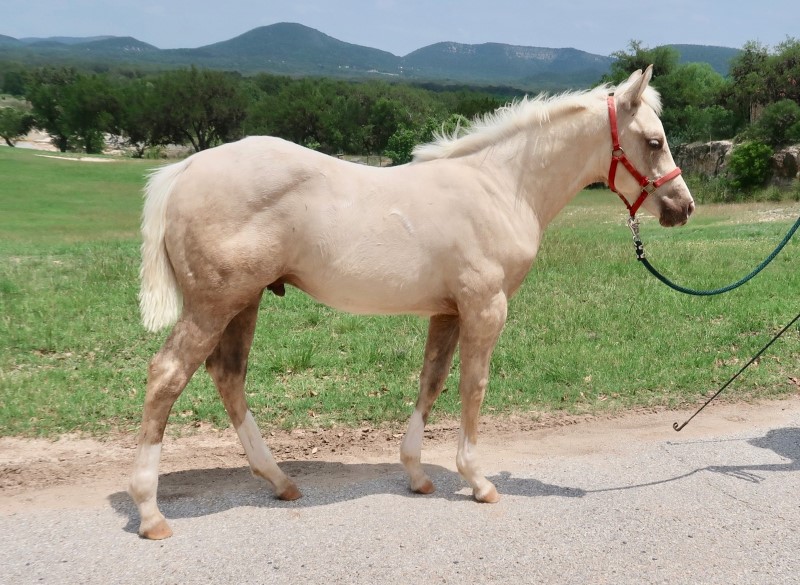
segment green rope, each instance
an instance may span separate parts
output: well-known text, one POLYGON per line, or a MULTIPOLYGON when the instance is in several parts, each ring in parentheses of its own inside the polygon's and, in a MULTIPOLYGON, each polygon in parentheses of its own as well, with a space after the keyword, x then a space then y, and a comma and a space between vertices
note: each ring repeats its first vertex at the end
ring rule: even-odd
POLYGON ((643 245, 639 236, 638 224, 635 219, 629 220, 629 226, 633 233, 637 258, 653 276, 672 289, 685 294, 700 296, 709 296, 721 294, 732 290, 746 283, 755 276, 771 262, 789 241, 800 226, 800 216, 783 239, 767 258, 762 262, 750 273, 741 279, 733 283, 723 287, 709 290, 698 290, 684 287, 674 283, 655 269, 645 257, 643 245))

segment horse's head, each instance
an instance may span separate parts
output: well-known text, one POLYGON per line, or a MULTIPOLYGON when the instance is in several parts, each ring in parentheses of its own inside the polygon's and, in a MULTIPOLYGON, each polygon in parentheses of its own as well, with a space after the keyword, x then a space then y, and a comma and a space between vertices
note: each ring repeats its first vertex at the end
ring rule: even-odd
POLYGON ((639 70, 633 73, 628 80, 619 86, 608 102, 612 141, 612 153, 608 182, 609 186, 624 199, 632 216, 640 204, 657 218, 663 226, 684 225, 695 208, 693 199, 672 157, 659 116, 661 107, 659 94, 648 85, 652 75, 652 64, 643 72, 639 70))

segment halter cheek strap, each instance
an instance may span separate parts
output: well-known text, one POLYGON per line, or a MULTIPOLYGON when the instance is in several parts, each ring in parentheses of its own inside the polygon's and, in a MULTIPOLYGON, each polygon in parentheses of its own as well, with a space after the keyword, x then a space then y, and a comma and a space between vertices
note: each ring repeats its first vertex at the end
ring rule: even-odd
POLYGON ((667 182, 681 175, 681 169, 677 167, 667 174, 654 181, 639 172, 627 157, 619 142, 617 119, 614 97, 609 95, 607 99, 612 141, 612 156, 609 171, 608 180, 609 188, 619 196, 629 211, 631 217, 634 217, 637 211, 646 198, 658 188, 667 182), (617 168, 620 163, 624 166, 641 187, 641 193, 632 206, 616 188, 615 183, 617 168))

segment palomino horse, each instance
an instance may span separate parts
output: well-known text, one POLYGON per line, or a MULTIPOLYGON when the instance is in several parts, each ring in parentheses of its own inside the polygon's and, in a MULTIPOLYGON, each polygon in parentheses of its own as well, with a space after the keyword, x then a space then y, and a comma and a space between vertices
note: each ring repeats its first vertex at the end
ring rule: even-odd
POLYGON ((282 296, 286 283, 339 310, 366 314, 414 314, 430 318, 417 403, 401 446, 401 457, 414 492, 430 494, 435 488, 420 464, 423 430, 432 405, 441 392, 457 344, 460 348, 461 423, 456 465, 480 502, 497 502, 499 493, 480 471, 475 456, 479 411, 488 381, 490 356, 506 320, 508 301, 522 283, 535 258, 543 230, 572 197, 588 184, 606 180, 630 208, 642 204, 666 226, 684 224, 695 207, 688 188, 676 169, 659 119, 660 97, 649 85, 652 69, 636 72, 607 99, 611 87, 517 102, 479 120, 462 136, 444 136, 416 150, 413 163, 387 169, 356 166, 275 138, 255 137, 202 152, 154 172, 147 186, 144 210, 140 302, 144 325, 153 332, 178 319, 163 346, 150 363, 141 431, 129 491, 141 514, 140 535, 154 540, 172 535, 156 501, 161 444, 170 409, 197 368, 205 362, 245 450, 252 472, 271 483, 278 498, 290 501, 301 496, 296 486, 278 467, 247 406, 243 389, 260 299, 265 288, 282 296), (653 183, 634 171, 662 179, 653 183), (616 171, 620 161, 630 172, 616 171))

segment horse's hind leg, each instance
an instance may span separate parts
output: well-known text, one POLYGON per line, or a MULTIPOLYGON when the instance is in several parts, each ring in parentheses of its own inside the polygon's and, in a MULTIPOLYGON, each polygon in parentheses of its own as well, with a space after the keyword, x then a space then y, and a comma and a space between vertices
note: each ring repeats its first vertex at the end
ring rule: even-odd
POLYGON ((410 420, 408 429, 401 446, 401 459, 410 477, 410 486, 413 491, 426 494, 432 493, 435 487, 421 466, 421 450, 424 430, 431 408, 443 389, 449 370, 458 338, 459 325, 458 316, 437 315, 431 318, 425 350, 423 367, 420 378, 420 390, 415 409, 410 420))
POLYGON ((163 346, 150 362, 142 422, 137 451, 128 491, 138 508, 141 518, 139 532, 143 538, 160 539, 171 536, 172 532, 157 505, 158 470, 163 436, 170 410, 191 377, 216 344, 224 324, 224 319, 204 319, 185 310, 163 346))
POLYGON ((295 485, 279 468, 264 441, 246 402, 244 387, 248 356, 251 348, 258 312, 260 296, 254 302, 235 317, 226 328, 216 348, 206 360, 206 368, 214 381, 227 411, 245 450, 252 472, 271 483, 278 498, 286 500, 293 500, 299 498, 301 494, 295 485))

